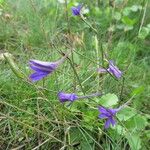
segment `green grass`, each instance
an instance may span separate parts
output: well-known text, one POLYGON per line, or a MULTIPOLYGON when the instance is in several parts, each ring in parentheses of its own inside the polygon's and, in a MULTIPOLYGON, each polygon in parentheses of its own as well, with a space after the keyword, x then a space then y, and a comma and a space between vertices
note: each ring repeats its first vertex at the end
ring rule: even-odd
MULTIPOLYGON (((15 148, 18 149, 65 149, 72 150, 76 149, 87 150, 94 150, 98 149, 111 150, 124 150, 129 149, 136 150, 140 149, 144 150, 148 149, 149 139, 149 110, 150 72, 149 68, 150 64, 150 50, 149 46, 150 36, 149 32, 143 39, 138 37, 140 28, 145 27, 150 23, 149 11, 150 5, 147 1, 128 1, 124 0, 124 3, 116 3, 116 7, 111 7, 107 1, 93 1, 85 0, 82 2, 90 8, 90 12, 86 16, 87 20, 98 30, 98 49, 95 41, 96 37, 94 32, 78 17, 72 16, 70 8, 73 6, 75 1, 69 2, 67 11, 64 4, 60 4, 54 0, 6 0, 0 2, 0 37, 0 53, 8 52, 12 54, 16 63, 22 72, 27 76, 31 73, 28 63, 29 59, 34 59, 46 61, 55 61, 62 57, 60 51, 66 52, 71 48, 75 49, 71 58, 72 67, 68 59, 51 75, 46 78, 44 82, 40 81, 32 85, 16 77, 5 60, 0 60, 0 149, 6 150, 15 148), (120 120, 118 115, 117 127, 107 130, 103 130, 104 120, 98 119, 98 112, 96 103, 101 98, 96 98, 73 102, 72 106, 67 108, 67 104, 63 105, 58 101, 57 94, 61 90, 72 93, 77 93, 80 95, 93 93, 102 90, 105 94, 110 93, 117 95, 119 99, 119 104, 123 104, 127 101, 134 95, 128 111, 120 114, 130 118, 126 120, 120 120), (102 63, 101 53, 103 49, 108 59, 115 60, 117 66, 123 71, 124 80, 123 91, 121 95, 123 79, 117 81, 108 74, 102 75, 97 74, 96 70, 102 63), (132 11, 127 15, 128 19, 122 14, 134 5, 139 5, 143 7, 136 12, 132 11), (127 28, 133 26, 132 30, 127 31, 116 28, 113 32, 107 29, 119 26, 123 25, 127 28), (121 12, 122 18, 118 20, 114 18, 116 12, 121 12), (74 68, 79 78, 75 75, 74 68), (66 15, 66 10, 68 13, 68 18, 66 15), (67 31, 70 30, 70 35, 67 31)), ((107 68, 107 62, 103 63, 107 68)))

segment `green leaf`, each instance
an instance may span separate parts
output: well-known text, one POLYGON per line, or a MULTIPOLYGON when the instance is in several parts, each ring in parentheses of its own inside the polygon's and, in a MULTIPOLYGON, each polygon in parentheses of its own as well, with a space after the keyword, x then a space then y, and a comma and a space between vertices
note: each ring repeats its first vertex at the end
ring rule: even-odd
POLYGON ((144 90, 144 86, 141 86, 137 88, 132 91, 131 96, 141 94, 144 90))
POLYGON ((115 12, 113 16, 115 18, 113 19, 120 20, 121 18, 121 13, 119 12, 115 12))
MULTIPOLYGON (((80 130, 76 128, 71 128, 70 133, 70 141, 71 145, 80 144, 78 145, 82 148, 80 149, 87 150, 91 150, 91 148, 93 144, 93 140, 83 132, 80 130)), ((88 133, 90 136, 90 132, 87 131, 89 130, 86 130, 88 133)))
POLYGON ((148 27, 150 31, 150 24, 147 24, 147 29, 148 27))
MULTIPOLYGON (((81 102, 78 101, 74 103, 72 103, 71 108, 67 108, 69 107, 66 108, 70 109, 71 112, 81 112, 83 110, 81 109, 85 107, 85 106, 84 102, 80 101, 81 102)), ((66 106, 69 104, 67 103, 66 103, 66 106)))
POLYGON ((129 107, 126 107, 124 108, 118 112, 117 117, 120 121, 126 121, 136 115, 136 111, 133 109, 129 107))
POLYGON ((118 97, 114 94, 109 93, 105 95, 100 98, 98 103, 106 107, 110 107, 117 104, 118 102, 118 97))
POLYGON ((4 1, 5 0, 0 0, 0 4, 2 4, 4 1))
POLYGON ((139 34, 138 35, 139 38, 144 40, 149 34, 150 33, 150 29, 147 27, 142 27, 142 28, 139 34))
POLYGON ((119 140, 122 134, 123 137, 126 133, 126 131, 124 127, 117 124, 117 125, 110 129, 109 132, 111 136, 112 139, 119 140))
POLYGON ((133 26, 136 22, 136 20, 135 19, 131 19, 127 16, 125 16, 122 18, 122 22, 127 25, 129 26, 133 26))
POLYGON ((133 118, 131 118, 125 123, 127 128, 132 130, 132 131, 136 130, 135 131, 141 130, 145 128, 147 124, 147 120, 145 116, 139 115, 134 116, 133 118))
POLYGON ((2 11, 4 10, 0 9, 0 17, 2 15, 2 11))
POLYGON ((98 115, 99 114, 98 110, 91 110, 89 111, 84 111, 83 114, 83 123, 82 121, 83 124, 82 125, 88 129, 92 131, 92 130, 94 127, 94 126, 98 125, 96 124, 98 115))
POLYGON ((133 26, 125 25, 124 27, 124 31, 128 31, 133 29, 133 26))
POLYGON ((131 11, 130 7, 125 7, 124 11, 123 9, 123 14, 124 16, 128 16, 129 15, 131 11))
POLYGON ((127 139, 129 143, 131 150, 139 150, 141 147, 141 140, 139 135, 138 134, 134 134, 128 133, 126 136, 127 139))
POLYGON ((145 131, 147 138, 150 139, 150 130, 146 130, 148 131, 145 131))
POLYGON ((142 9, 142 6, 140 5, 133 5, 130 9, 132 10, 130 11, 136 12, 137 12, 137 11, 142 9))

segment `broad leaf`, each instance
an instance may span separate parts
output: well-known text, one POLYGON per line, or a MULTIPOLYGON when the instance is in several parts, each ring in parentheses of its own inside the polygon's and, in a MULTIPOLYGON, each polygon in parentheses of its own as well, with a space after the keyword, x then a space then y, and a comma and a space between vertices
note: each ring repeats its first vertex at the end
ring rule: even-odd
POLYGON ((139 135, 138 134, 134 134, 128 133, 126 136, 126 137, 128 140, 131 150, 137 150, 141 149, 141 140, 139 135))
POLYGON ((118 102, 118 97, 114 94, 109 93, 105 95, 100 98, 99 103, 100 104, 106 107, 112 107, 112 106, 117 104, 118 102))
POLYGON ((126 121, 136 115, 136 111, 133 109, 129 107, 126 107, 124 108, 118 112, 117 117, 120 121, 126 121))

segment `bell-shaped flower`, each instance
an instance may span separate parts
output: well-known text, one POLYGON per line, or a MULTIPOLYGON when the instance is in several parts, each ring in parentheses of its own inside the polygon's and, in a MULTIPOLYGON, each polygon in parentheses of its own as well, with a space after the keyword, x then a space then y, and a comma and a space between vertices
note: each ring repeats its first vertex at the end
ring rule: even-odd
POLYGON ((106 119, 105 126, 104 126, 106 129, 110 127, 111 123, 113 127, 114 125, 115 127, 116 122, 114 116, 115 118, 116 113, 121 109, 121 107, 117 109, 109 109, 101 106, 100 108, 99 106, 99 111, 100 113, 99 118, 104 119, 106 119))
POLYGON ((88 95, 80 96, 78 96, 74 93, 68 93, 60 92, 59 91, 58 96, 59 101, 63 103, 64 102, 70 101, 73 102, 73 101, 81 99, 85 99, 94 97, 98 96, 102 96, 102 94, 100 93, 96 93, 88 95))
POLYGON ((30 60, 29 62, 30 68, 35 72, 29 76, 29 79, 33 82, 40 80, 52 73, 60 64, 62 64, 67 57, 69 55, 66 55, 59 60, 55 62, 48 62, 36 60, 30 60))
POLYGON ((79 5, 75 7, 75 6, 71 8, 72 12, 72 13, 74 16, 78 16, 82 14, 81 13, 82 5, 81 4, 79 5))
POLYGON ((78 96, 74 93, 69 93, 59 92, 58 95, 59 101, 63 103, 63 102, 70 101, 72 102, 78 99, 78 96))
POLYGON ((117 66, 115 66, 113 61, 111 59, 109 62, 109 67, 107 69, 101 68, 98 69, 98 72, 101 73, 108 72, 114 76, 119 79, 120 77, 121 79, 122 73, 117 66))

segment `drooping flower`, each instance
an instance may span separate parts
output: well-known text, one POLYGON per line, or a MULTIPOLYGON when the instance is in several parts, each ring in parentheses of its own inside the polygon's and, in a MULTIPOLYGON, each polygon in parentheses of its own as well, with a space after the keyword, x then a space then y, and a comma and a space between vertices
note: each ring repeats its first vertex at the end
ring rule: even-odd
POLYGON ((115 76, 117 77, 115 78, 120 78, 122 75, 122 73, 117 66, 114 65, 113 61, 109 61, 109 68, 107 70, 115 76))
POLYGON ((75 16, 79 16, 81 13, 82 5, 81 4, 76 7, 75 6, 71 8, 73 16, 74 15, 75 16))
POLYGON ((48 62, 36 60, 30 60, 29 62, 30 68, 35 72, 29 76, 29 79, 33 82, 37 81, 42 79, 53 72, 60 64, 64 62, 64 61, 67 57, 69 55, 66 55, 59 60, 55 62, 48 62))
POLYGON ((63 102, 70 101, 72 102, 78 99, 78 96, 74 93, 69 93, 59 92, 58 95, 59 101, 63 103, 63 102))
POLYGON ((115 127, 116 122, 114 118, 116 114, 121 108, 121 107, 117 109, 109 109, 101 106, 100 108, 99 106, 99 113, 100 111, 99 118, 104 119, 106 119, 105 126, 104 126, 106 129, 110 127, 111 123, 113 127, 114 125, 115 127))
POLYGON ((62 102, 71 101, 72 102, 78 99, 78 100, 81 99, 85 99, 94 97, 98 96, 102 96, 102 94, 100 93, 96 93, 88 95, 80 96, 78 96, 74 93, 69 93, 59 92, 58 95, 59 101, 62 102))
POLYGON ((111 59, 109 62, 109 68, 108 69, 100 68, 99 67, 98 72, 102 73, 107 72, 108 72, 113 75, 117 78, 121 78, 122 74, 122 73, 117 66, 115 66, 113 61, 111 59))

